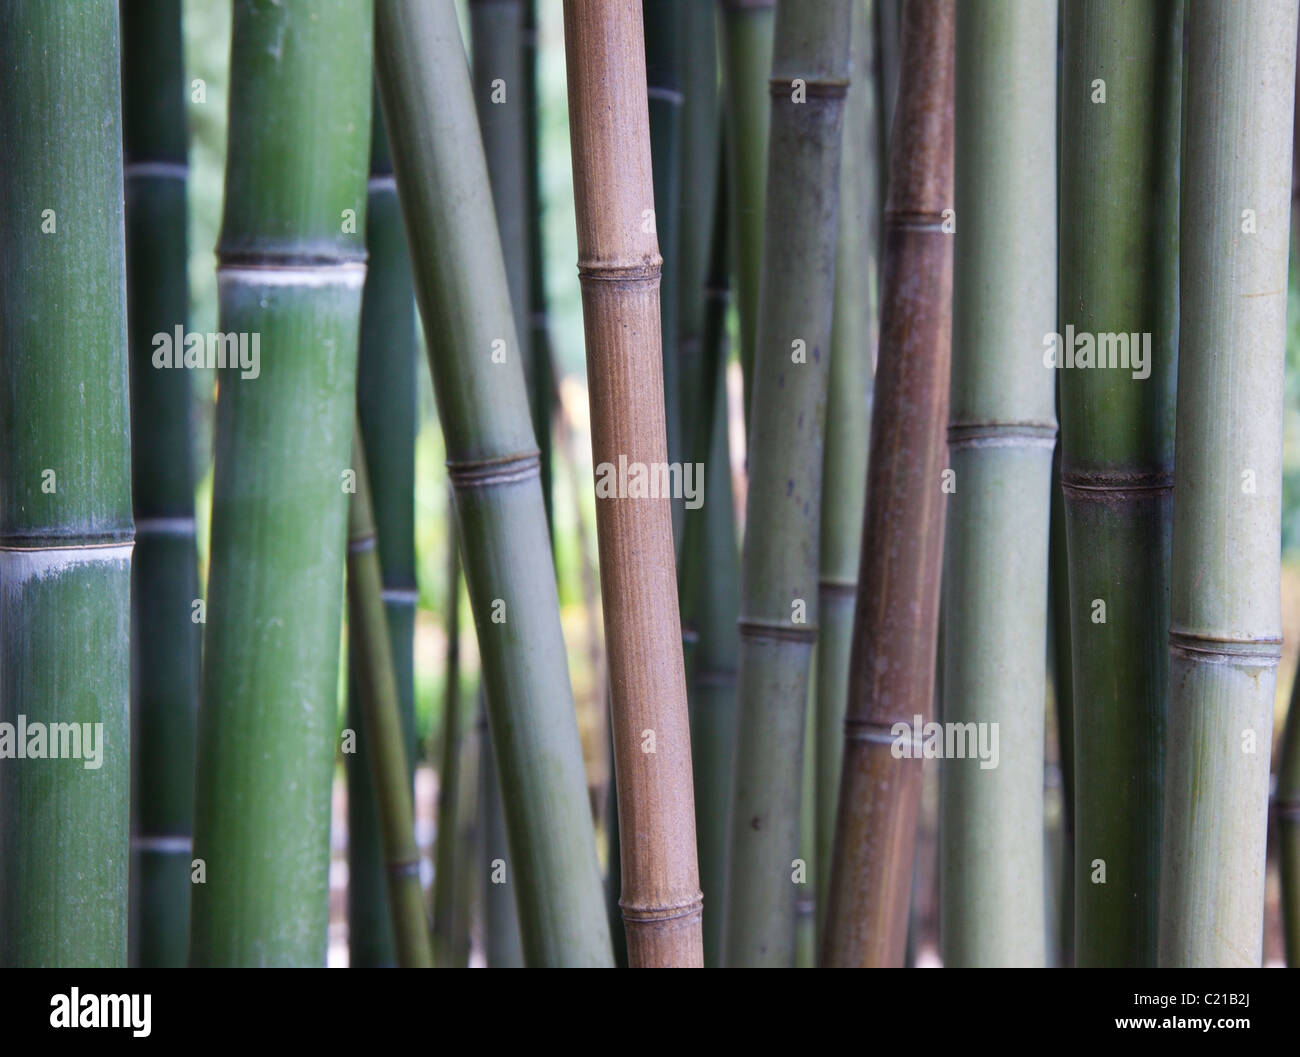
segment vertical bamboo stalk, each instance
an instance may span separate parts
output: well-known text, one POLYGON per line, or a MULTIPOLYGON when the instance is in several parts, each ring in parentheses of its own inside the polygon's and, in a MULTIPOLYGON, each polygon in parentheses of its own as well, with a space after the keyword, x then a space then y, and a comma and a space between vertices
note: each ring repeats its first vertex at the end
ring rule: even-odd
MULTIPOLYGON (((593 459, 598 475, 608 483, 610 467, 639 464, 654 471, 666 463, 659 297, 661 259, 653 226, 643 224, 644 211, 654 200, 640 3, 636 0, 566 0, 564 9, 575 199, 591 406, 593 459)), ((690 744, 670 513, 666 497, 637 496, 635 489, 603 496, 598 483, 597 522, 605 622, 609 656, 622 875, 622 909, 631 967, 702 965, 701 902, 696 854, 690 744)))
POLYGON ((919 753, 894 757, 900 724, 903 744, 920 746, 915 717, 928 722, 933 704, 940 568, 943 546, 945 427, 947 419, 951 325, 952 243, 942 228, 942 211, 952 208, 954 3, 950 0, 908 0, 904 3, 898 112, 889 157, 889 187, 883 233, 881 323, 858 594, 855 611, 841 784, 822 955, 825 965, 900 965, 904 957, 921 778, 919 753))
POLYGON ((513 872, 507 881, 516 899, 525 956, 529 964, 608 965, 611 953, 551 558, 536 447, 489 184, 454 5, 387 0, 377 7, 377 68, 415 276, 452 480, 468 590, 477 628, 492 738, 500 773, 513 872))
POLYGON ((1160 891, 1159 963, 1163 966, 1258 966, 1261 960, 1269 763, 1276 665, 1280 650, 1280 539, 1281 457, 1289 203, 1297 27, 1296 0, 1265 0, 1247 7, 1194 1, 1189 4, 1182 215, 1181 303, 1171 604, 1169 728, 1160 891))
POLYGON ((1154 962, 1168 666, 1167 642, 1174 391, 1177 354, 1178 163, 1182 20, 1180 0, 1151 0, 1119 6, 1100 0, 1071 0, 1064 7, 1060 237, 1059 344, 1048 350, 1045 363, 1060 355, 1062 471, 1069 564, 1076 771, 1076 963, 1081 966, 1150 965, 1154 962), (1085 366, 1082 357, 1092 349, 1110 361, 1104 339, 1118 332, 1133 355, 1145 348, 1145 370, 1085 366))
POLYGON ((962 725, 963 745, 946 744, 940 775, 941 940, 944 966, 1043 966, 1046 960, 1042 797, 1047 645, 1047 591, 1052 461, 1056 433, 1054 373, 1041 365, 1041 338, 1055 329, 1056 83, 1057 0, 968 0, 957 8, 955 149, 956 213, 963 225, 954 245, 953 351, 948 443, 956 487, 948 503, 944 578, 943 723, 962 725))
POLYGON ((1061 446, 1058 432, 1053 468, 1049 549, 1049 603, 1052 634, 1052 679, 1061 781, 1062 820, 1061 839, 1059 938, 1060 965, 1065 968, 1074 966, 1074 920, 1075 886, 1074 874, 1075 816, 1074 718, 1068 553, 1066 544, 1064 498, 1061 486, 1061 446))
POLYGON ((476 739, 479 747, 478 766, 478 814, 482 848, 480 862, 485 957, 488 968, 521 968, 524 962, 515 903, 507 881, 509 852, 498 775, 487 726, 486 714, 481 708, 476 739))
POLYGON ((438 778, 432 911, 433 936, 436 960, 440 967, 464 967, 454 957, 455 929, 459 903, 457 887, 458 859, 465 854, 466 848, 459 847, 458 816, 462 748, 459 627, 459 597, 461 573, 460 552, 454 525, 454 496, 449 494, 448 515, 448 538, 447 599, 445 617, 446 650, 444 668, 443 724, 439 744, 438 778))
POLYGON ((200 655, 200 626, 191 619, 191 605, 199 595, 194 526, 194 472, 191 439, 191 377, 184 371, 154 369, 152 336, 185 324, 188 310, 186 217, 187 141, 179 0, 125 0, 121 5, 126 234, 133 415, 132 481, 136 544, 133 556, 132 655, 133 801, 131 932, 132 965, 182 967, 188 950, 194 750, 200 655))
POLYGON ((124 966, 127 954, 130 727, 129 609, 132 536, 122 152, 117 5, 110 0, 72 5, 11 2, 0 4, 0 136, 0 361, 5 377, 0 389, 0 716, 9 742, 0 758, 0 966, 124 966))
POLYGON ((825 415, 835 279, 835 240, 843 116, 849 71, 850 0, 813 5, 785 2, 777 5, 770 98, 771 108, 764 256, 751 405, 746 538, 742 554, 737 745, 724 947, 727 965, 790 965, 794 954, 793 861, 797 854, 804 730, 818 613, 818 551, 825 415))

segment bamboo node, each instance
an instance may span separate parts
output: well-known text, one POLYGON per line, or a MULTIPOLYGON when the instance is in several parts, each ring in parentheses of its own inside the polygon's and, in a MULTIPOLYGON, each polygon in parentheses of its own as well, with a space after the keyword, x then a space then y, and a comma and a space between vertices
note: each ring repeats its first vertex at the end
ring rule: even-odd
POLYGON ((1169 632, 1170 650, 1192 660, 1208 663, 1246 665, 1253 667, 1277 667, 1281 654, 1282 639, 1277 637, 1231 638, 1205 635, 1172 627, 1169 632))
POLYGON ((819 581, 819 587, 822 594, 833 598, 846 599, 852 599, 856 598, 858 587, 856 580, 843 580, 830 577, 822 577, 819 581))
POLYGON ((1081 471, 1063 469, 1061 473, 1061 485, 1065 495, 1075 499, 1089 499, 1105 501, 1146 494, 1158 494, 1171 491, 1174 483, 1173 473, 1165 471, 1081 471))
POLYGON ((626 903, 620 898, 619 904, 623 920, 630 924, 646 924, 668 921, 702 915, 703 901, 702 891, 697 890, 692 898, 680 902, 655 905, 641 905, 626 903))
POLYGON ((796 625, 773 621, 751 620, 742 619, 737 622, 740 637, 744 638, 805 643, 815 642, 817 635, 817 626, 812 624, 796 625))
POLYGON ((354 554, 363 553, 374 549, 376 545, 376 537, 373 531, 369 531, 367 534, 354 538, 349 539, 347 551, 349 555, 354 554))
POLYGON ((948 444, 950 449, 971 448, 998 448, 1005 447, 1030 448, 1041 447, 1054 450, 1058 431, 1055 422, 985 422, 951 423, 948 428, 948 444))
POLYGON ((630 264, 611 264, 581 259, 578 264, 578 272, 580 280, 585 280, 616 283, 659 283, 662 275, 662 257, 657 254, 651 259, 630 264))
MULTIPOLYGON (((896 723, 883 723, 870 719, 846 715, 844 721, 845 741, 892 746, 903 743, 901 737, 893 732, 896 723)), ((912 753, 898 758, 907 759, 923 759, 922 751, 925 739, 921 731, 914 729, 912 733, 912 753)))
POLYGON ((521 482, 540 476, 540 452, 533 451, 480 460, 458 461, 447 461, 446 465, 454 488, 458 490, 488 487, 496 485, 521 482))

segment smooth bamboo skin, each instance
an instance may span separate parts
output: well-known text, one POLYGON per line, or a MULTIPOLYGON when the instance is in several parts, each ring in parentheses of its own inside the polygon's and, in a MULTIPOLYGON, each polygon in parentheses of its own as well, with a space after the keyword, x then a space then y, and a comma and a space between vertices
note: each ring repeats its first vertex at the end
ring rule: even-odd
POLYGON ((1259 966, 1262 954, 1267 806, 1274 689, 1280 645, 1280 541, 1281 453, 1289 202, 1297 22, 1295 0, 1269 0, 1243 8, 1193 0, 1189 3, 1182 214, 1181 300, 1170 639, 1170 703, 1160 895, 1159 962, 1161 966, 1259 966), (1246 208, 1254 210, 1255 233, 1242 232, 1246 208))
POLYGON ((132 760, 134 785, 131 872, 131 964, 147 967, 182 967, 188 950, 194 752, 200 653, 200 625, 191 620, 191 604, 199 595, 194 526, 194 483, 190 433, 192 380, 188 372, 154 369, 152 335, 185 323, 188 311, 186 223, 186 132, 180 0, 126 0, 121 4, 126 236, 133 415, 132 482, 136 540, 132 572, 132 760))
POLYGON ((508 864, 509 851, 497 768, 487 727, 486 715, 480 710, 478 729, 478 815, 482 849, 477 864, 481 889, 484 953, 488 968, 521 968, 524 962, 515 903, 508 885, 494 879, 494 863, 498 860, 508 864))
POLYGON ((735 271, 735 294, 739 323, 739 357, 742 366, 745 422, 749 426, 759 306, 764 229, 770 112, 769 79, 772 68, 775 0, 719 0, 724 114, 728 181, 727 197, 731 205, 731 257, 735 271))
POLYGON ((453 487, 468 590, 476 621, 491 732, 499 770, 511 850, 509 884, 516 900, 526 961, 531 965, 609 965, 612 958, 563 639, 535 444, 502 258, 471 92, 454 4, 387 0, 377 5, 377 71, 393 155, 453 487), (493 363, 493 341, 506 342, 506 363, 493 363))
POLYGON ((898 113, 891 147, 882 257, 881 325, 858 591, 854 622, 840 794, 821 962, 827 966, 902 966, 906 941, 922 761, 893 757, 893 726, 932 713, 945 500, 941 480, 946 452, 951 327, 952 241, 941 229, 941 211, 952 207, 954 6, 951 0, 908 0, 904 7, 898 113))
MULTIPOLYGON (((697 864, 690 742, 670 511, 667 498, 610 497, 596 501, 604 618, 609 655, 612 722, 620 836, 622 908, 630 967, 702 966, 701 897, 697 864)), ((564 11, 575 198, 592 425, 593 463, 662 465, 666 461, 659 303, 660 260, 654 227, 643 224, 643 211, 653 199, 641 12, 639 0, 565 0, 564 11)))
POLYGON ((388 904, 399 967, 433 967, 433 953, 419 875, 420 856, 414 840, 413 798, 406 742, 406 724, 402 713, 390 637, 385 614, 383 579, 363 444, 358 436, 354 442, 352 466, 356 474, 356 489, 348 506, 347 591, 350 633, 357 667, 355 672, 363 727, 361 734, 369 767, 375 806, 378 810, 383 857, 388 886, 388 904))
POLYGON ((1148 379, 1119 368, 1068 368, 1047 372, 1060 375, 1063 488, 1069 564, 1076 776, 1075 961, 1081 968, 1154 964, 1168 677, 1167 640, 1175 366, 1178 353, 1177 290, 1181 2, 1150 0, 1120 5, 1103 0, 1072 0, 1064 5, 1059 303, 1057 331, 1149 333, 1148 379), (1105 80, 1106 102, 1093 103, 1097 77, 1105 80))
MULTIPOLYGON (((413 794, 415 743, 413 644, 417 593, 414 546, 414 446, 417 427, 415 318, 410 264, 383 126, 376 101, 372 118, 371 159, 366 228, 368 266, 363 290, 357 388, 357 420, 364 440, 383 582, 383 598, 413 794)), ((376 806, 365 754, 360 752, 343 755, 348 785, 348 875, 347 898, 349 965, 353 967, 393 966, 396 960, 376 806)), ((356 729, 362 724, 354 676, 357 658, 349 651, 349 727, 356 729)))
POLYGON ((1058 947, 1060 968, 1074 965, 1074 875, 1075 813, 1074 720, 1068 555, 1065 534, 1064 496, 1060 485, 1061 446, 1058 432, 1053 469, 1049 550, 1049 602, 1052 642, 1052 683, 1057 729, 1062 809, 1061 831, 1062 857, 1060 868, 1058 947))
POLYGON ((1044 703, 1046 694, 1048 557, 1052 463, 1056 433, 1054 372, 1042 368, 1041 339, 1056 328, 1056 0, 968 0, 957 5, 955 150, 957 237, 954 243, 953 351, 948 444, 956 490, 948 498, 944 578, 943 721, 997 729, 999 758, 942 758, 940 824, 941 946, 945 967, 1044 966, 1046 962, 1043 802, 1044 703))
POLYGON ((337 727, 337 677, 348 500, 343 470, 350 466, 362 287, 370 119, 369 4, 297 2, 273 9, 245 0, 234 7, 226 208, 217 255, 221 331, 260 335, 261 361, 256 379, 225 368, 217 408, 210 573, 198 739, 194 857, 202 860, 206 880, 193 886, 190 961, 193 966, 322 965, 327 947, 330 802, 337 727), (355 210, 355 233, 345 221, 343 210, 355 210))
POLYGON ((1300 967, 1300 710, 1297 679, 1293 687, 1285 725, 1274 805, 1279 837, 1278 857, 1280 862, 1282 919, 1287 967, 1300 967))
POLYGON ((794 860, 798 853, 804 733, 818 611, 818 538, 835 267, 835 240, 843 114, 849 73, 850 0, 813 5, 782 3, 777 8, 770 97, 771 108, 764 258, 751 405, 746 538, 742 553, 737 738, 724 951, 727 966, 789 966, 794 956, 794 860))
POLYGON ((0 758, 0 966, 124 967, 127 957, 130 725, 129 603, 132 539, 123 186, 117 5, 105 0, 77 5, 8 2, 0 6, 0 241, 0 361, 6 374, 0 400, 0 722, 101 724, 101 766, 86 768, 84 758, 44 758, 0 758))
POLYGON ((459 860, 468 849, 459 846, 458 815, 462 755, 459 632, 460 627, 459 600, 461 574, 460 551, 454 528, 454 495, 448 523, 453 526, 448 539, 446 630, 447 645, 444 668, 443 723, 439 740, 438 789, 436 809, 432 919, 435 954, 439 967, 465 967, 457 959, 454 951, 457 913, 462 899, 458 899, 456 877, 459 860))
POLYGON ((834 304, 823 479, 835 485, 823 488, 819 552, 819 625, 815 659, 815 850, 810 866, 816 888, 816 937, 822 934, 843 749, 843 720, 848 691, 848 672, 866 486, 874 357, 878 337, 877 296, 881 182, 875 62, 874 0, 854 0, 852 11, 850 83, 846 104, 840 180, 834 304))

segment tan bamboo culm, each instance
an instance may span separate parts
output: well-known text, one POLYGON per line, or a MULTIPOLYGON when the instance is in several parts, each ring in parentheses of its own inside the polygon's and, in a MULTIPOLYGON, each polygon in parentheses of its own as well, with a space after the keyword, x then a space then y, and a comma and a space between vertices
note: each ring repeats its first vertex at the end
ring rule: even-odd
POLYGON ((702 900, 697 867, 690 744, 669 499, 602 495, 601 466, 664 466, 667 462, 660 330, 660 257, 655 229, 641 4, 638 0, 565 0, 564 16, 578 249, 587 353, 593 460, 597 473, 597 526, 610 682, 622 873, 621 907, 626 930, 629 966, 702 966, 702 900))

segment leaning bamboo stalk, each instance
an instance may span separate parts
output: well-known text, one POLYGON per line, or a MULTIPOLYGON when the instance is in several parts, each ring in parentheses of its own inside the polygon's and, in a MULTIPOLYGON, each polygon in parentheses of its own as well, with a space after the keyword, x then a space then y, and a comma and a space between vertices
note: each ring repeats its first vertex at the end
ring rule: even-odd
POLYGON ((1178 164, 1182 28, 1181 0, 1150 0, 1121 6, 1101 0, 1072 0, 1064 6, 1061 165, 1059 340, 1044 361, 1060 364, 1062 469, 1069 571, 1076 770, 1076 855, 1074 864, 1076 961, 1079 966, 1152 965, 1155 958, 1165 716, 1169 683, 1167 642, 1175 368, 1177 357, 1178 164), (1145 349, 1144 370, 1132 370, 1139 347, 1130 349, 1128 362, 1095 370, 1075 363, 1096 342, 1096 356, 1107 356, 1102 340, 1112 331, 1145 349))
MULTIPOLYGON (((653 468, 666 464, 659 294, 661 260, 653 225, 643 225, 643 210, 654 200, 640 3, 636 0, 565 0, 564 9, 575 199, 591 406, 593 461, 603 482, 621 462, 653 468)), ((597 525, 610 680, 619 813, 623 916, 631 967, 702 965, 701 901, 696 854, 690 743, 670 512, 666 496, 603 494, 598 482, 597 525)))
POLYGON ((468 590, 477 626, 492 739, 500 774, 513 873, 507 880, 515 896, 527 963, 609 965, 611 954, 549 544, 536 446, 488 180, 454 4, 386 0, 377 7, 377 69, 414 269, 453 487, 468 590))
POLYGON ((1049 538, 1049 605, 1051 629, 1052 682, 1061 787, 1061 851, 1058 924, 1060 967, 1074 967, 1074 911, 1075 897, 1074 860, 1074 810, 1075 792, 1073 688, 1068 557, 1066 544, 1064 499, 1060 482, 1061 448, 1059 433, 1054 457, 1049 538))
POLYGON ((150 645, 132 657, 134 824, 132 840, 131 963, 145 967, 182 967, 188 952, 194 749, 200 654, 200 625, 191 618, 191 605, 199 596, 194 513, 194 475, 191 438, 191 377, 185 372, 154 369, 152 336, 185 324, 188 310, 186 217, 187 139, 179 0, 126 0, 121 5, 128 311, 131 346, 132 482, 136 543, 133 559, 132 640, 150 645))
POLYGON ((226 206, 218 252, 221 332, 248 337, 247 357, 221 375, 216 427, 210 575, 199 726, 194 843, 206 880, 193 886, 190 961, 195 966, 324 964, 327 943, 330 804, 337 722, 337 679, 351 443, 365 250, 364 229, 371 103, 369 51, 371 16, 369 3, 299 1, 272 8, 242 0, 234 5, 226 206))
POLYGON ((818 549, 823 461, 823 439, 835 282, 835 241, 843 114, 848 85, 851 0, 809 5, 784 1, 777 6, 770 98, 771 110, 762 281, 751 399, 746 535, 742 556, 737 738, 724 949, 727 966, 792 964, 794 939, 792 863, 797 854, 804 731, 818 615, 818 549))
POLYGON ((1056 99, 1057 0, 969 0, 957 6, 955 139, 956 211, 963 227, 954 247, 953 351, 948 441, 955 488, 948 502, 944 578, 943 721, 961 725, 966 742, 950 757, 947 743, 940 771, 941 940, 944 966, 1043 966, 1046 959, 1042 796, 1047 645, 1047 587, 1052 465, 1056 434, 1054 373, 1041 366, 1041 341, 1055 329, 1056 99))
POLYGON ((460 623, 459 597, 461 574, 460 551, 454 524, 454 496, 449 495, 448 534, 447 599, 445 605, 445 636, 444 689, 439 750, 432 912, 432 921, 435 956, 440 967, 463 967, 454 954, 457 916, 466 893, 458 891, 457 879, 459 860, 468 849, 459 846, 458 820, 462 748, 459 633, 460 623))
POLYGON ((1266 0, 1247 6, 1191 1, 1188 12, 1177 421, 1170 642, 1170 686, 1158 952, 1161 966, 1259 966, 1262 954, 1267 806, 1274 689, 1280 646, 1280 509, 1289 200, 1297 27, 1296 0, 1266 0))
POLYGON ((921 774, 919 755, 895 758, 895 728, 903 724, 907 743, 920 739, 914 717, 927 721, 933 704, 940 567, 943 546, 945 428, 948 408, 952 245, 941 227, 943 211, 952 207, 954 5, 951 0, 910 0, 904 5, 898 110, 890 152, 887 206, 883 230, 881 324, 858 593, 854 623, 841 784, 822 955, 825 965, 902 965, 906 940, 921 774))
MULTIPOLYGON (((3 3, 0 10, 0 239, 5 253, 0 283, 0 581, 0 771, 0 966, 122 966, 126 965, 129 808, 130 591, 132 536, 122 152, 117 7, 111 0, 71 5, 3 3)), ((173 618, 189 620, 188 607, 173 618)))
POLYGON ((420 855, 415 843, 412 786, 407 754, 405 721, 402 714, 390 634, 384 608, 383 581, 365 453, 358 424, 352 459, 356 490, 350 501, 348 530, 347 595, 354 654, 357 664, 356 679, 374 801, 378 811, 389 907, 398 965, 402 967, 433 967, 433 955, 419 874, 420 855))
POLYGON ((516 968, 524 964, 514 899, 508 885, 508 844, 497 769, 488 730, 486 714, 480 704, 477 728, 478 758, 478 815, 481 850, 479 860, 484 952, 487 968, 516 968))

